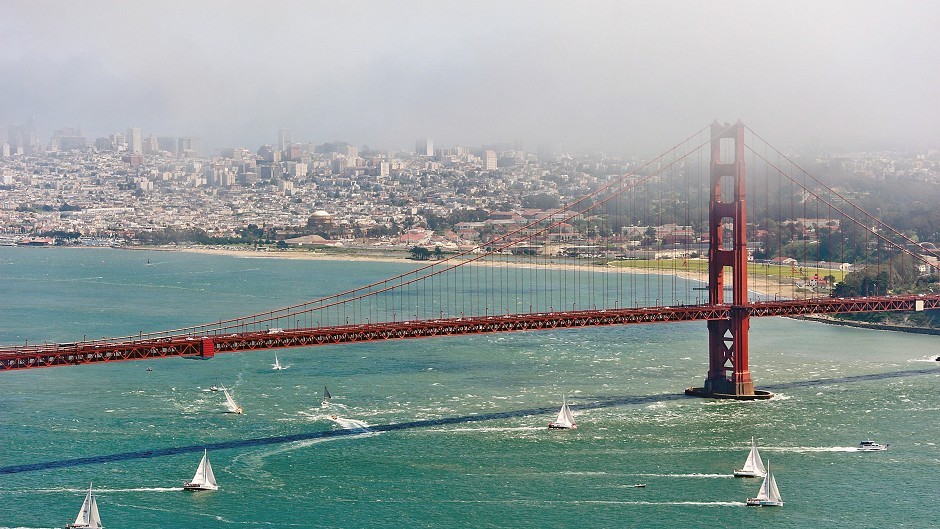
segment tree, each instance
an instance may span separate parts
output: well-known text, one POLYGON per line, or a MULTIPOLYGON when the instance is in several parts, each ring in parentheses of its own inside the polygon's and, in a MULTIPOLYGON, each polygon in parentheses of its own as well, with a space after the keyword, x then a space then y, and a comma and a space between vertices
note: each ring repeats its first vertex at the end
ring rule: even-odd
POLYGON ((522 206, 526 208, 543 209, 541 210, 558 208, 560 204, 559 196, 544 193, 533 194, 522 198, 522 206))
POLYGON ((410 251, 412 259, 419 260, 429 260, 431 253, 428 249, 423 247, 415 246, 410 251))
POLYGON ((443 258, 443 252, 440 246, 436 246, 434 251, 434 255, 435 259, 440 260, 443 258))

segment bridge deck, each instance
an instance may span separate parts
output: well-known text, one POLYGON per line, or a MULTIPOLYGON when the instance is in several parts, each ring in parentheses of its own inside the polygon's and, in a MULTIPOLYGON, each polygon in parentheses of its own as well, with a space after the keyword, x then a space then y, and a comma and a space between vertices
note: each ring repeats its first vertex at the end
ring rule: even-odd
POLYGON ((9 346, 0 348, 0 371, 106 362, 175 357, 210 357, 217 353, 400 339, 593 326, 641 324, 727 319, 733 310, 745 310, 752 317, 888 311, 914 311, 940 308, 940 295, 919 295, 915 296, 900 296, 777 301, 763 301, 741 306, 723 305, 690 305, 640 308, 628 308, 451 318, 405 322, 392 322, 285 330, 274 332, 250 332, 196 336, 182 335, 151 339, 114 342, 100 341, 28 346, 9 346))

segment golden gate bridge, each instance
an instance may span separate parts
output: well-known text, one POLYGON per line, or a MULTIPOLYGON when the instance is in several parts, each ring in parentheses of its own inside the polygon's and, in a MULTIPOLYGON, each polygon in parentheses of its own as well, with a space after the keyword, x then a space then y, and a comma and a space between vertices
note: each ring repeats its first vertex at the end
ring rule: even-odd
POLYGON ((829 187, 740 122, 731 125, 713 122, 654 159, 609 176, 585 196, 521 221, 471 249, 419 266, 415 270, 336 294, 274 310, 181 328, 74 342, 0 346, 0 371, 182 356, 210 358, 219 353, 374 341, 594 326, 707 321, 709 368, 702 386, 685 390, 689 395, 741 399, 768 398, 770 393, 755 388, 748 366, 748 334, 750 317, 894 311, 922 311, 940 308, 940 294, 905 294, 920 276, 937 273, 937 254, 853 203, 845 193, 829 187), (765 230, 750 244, 747 229, 776 218, 790 230, 789 250, 803 255, 798 263, 784 257, 765 230), (846 278, 848 263, 832 262, 831 256, 859 255, 852 272, 862 277, 860 293, 834 298, 832 284, 846 278), (760 211, 757 224, 748 222, 748 201, 760 211), (659 236, 653 225, 675 227, 659 236))

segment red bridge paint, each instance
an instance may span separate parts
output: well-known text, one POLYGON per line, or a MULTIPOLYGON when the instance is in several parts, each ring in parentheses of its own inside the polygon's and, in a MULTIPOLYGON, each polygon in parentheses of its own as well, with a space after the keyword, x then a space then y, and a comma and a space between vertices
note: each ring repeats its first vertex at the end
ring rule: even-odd
POLYGON ((900 296, 756 302, 743 306, 723 305, 695 305, 540 313, 534 314, 485 316, 410 322, 393 322, 359 325, 284 330, 280 333, 252 332, 196 337, 183 335, 153 340, 132 340, 118 343, 84 342, 62 346, 55 344, 13 348, 0 350, 0 371, 94 363, 173 357, 208 357, 221 353, 387 340, 424 338, 517 331, 532 331, 594 326, 728 320, 734 311, 743 312, 746 317, 785 316, 885 311, 904 311, 940 309, 940 295, 924 296, 900 296))

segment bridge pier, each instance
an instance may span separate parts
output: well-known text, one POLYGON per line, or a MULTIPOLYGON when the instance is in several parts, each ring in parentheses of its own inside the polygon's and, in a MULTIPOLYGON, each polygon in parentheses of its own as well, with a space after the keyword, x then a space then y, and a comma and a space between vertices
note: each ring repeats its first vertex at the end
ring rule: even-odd
POLYGON ((202 341, 201 356, 204 358, 210 358, 214 357, 215 353, 215 349, 214 342, 209 338, 203 338, 202 341))
POLYGON ((720 125, 716 120, 711 127, 711 142, 709 226, 709 302, 713 305, 724 305, 725 268, 731 268, 733 301, 728 319, 708 320, 709 342, 709 370, 702 388, 690 387, 684 392, 690 396, 744 400, 768 399, 773 395, 769 392, 755 389, 748 366, 749 303, 747 285, 747 264, 748 256, 746 232, 745 167, 744 125, 740 121, 733 125, 720 125), (721 161, 721 139, 729 139, 734 141, 734 161, 726 164, 721 161), (732 177, 733 199, 729 202, 723 202, 722 181, 724 177, 732 177), (732 228, 730 248, 723 245, 725 226, 729 219, 732 228))

